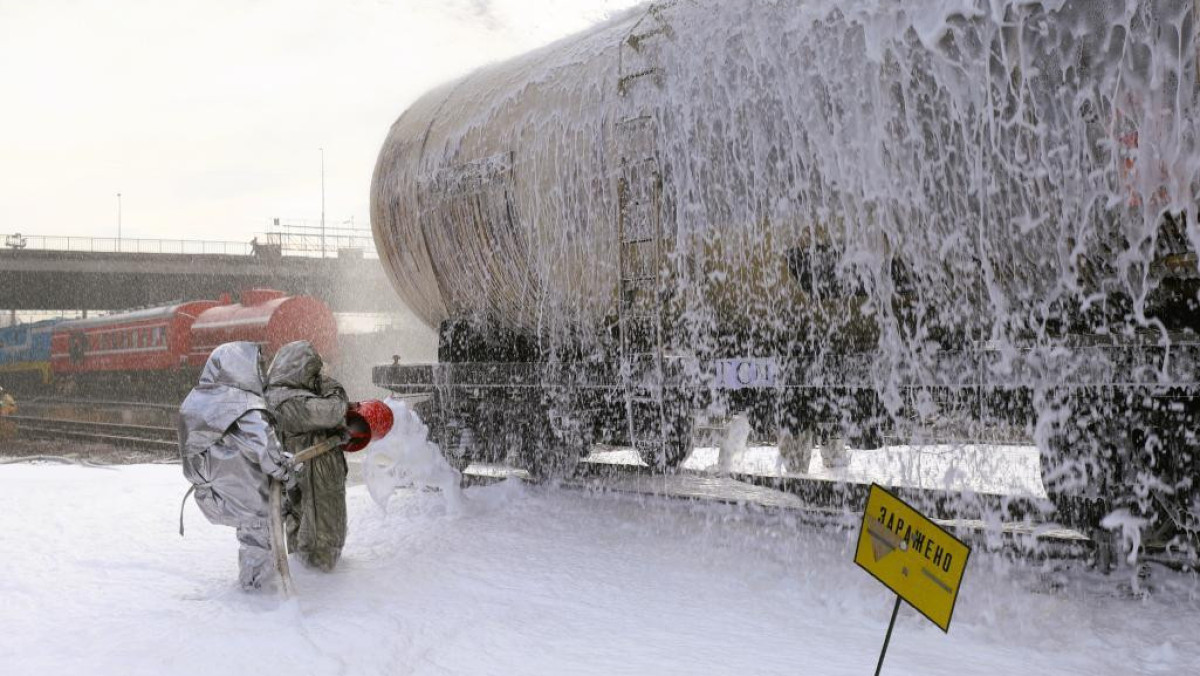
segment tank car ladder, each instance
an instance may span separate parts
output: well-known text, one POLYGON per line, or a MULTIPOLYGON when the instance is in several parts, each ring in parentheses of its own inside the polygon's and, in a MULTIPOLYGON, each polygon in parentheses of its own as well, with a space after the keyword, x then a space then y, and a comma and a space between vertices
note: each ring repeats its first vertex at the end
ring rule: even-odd
POLYGON ((618 194, 619 284, 618 314, 622 376, 630 442, 644 459, 665 458, 669 422, 664 399, 663 332, 663 268, 662 176, 656 156, 657 120, 653 106, 646 103, 646 90, 662 86, 662 71, 655 58, 655 40, 671 36, 671 30, 661 15, 662 5, 655 5, 635 24, 618 48, 618 112, 614 131, 619 155, 618 194))

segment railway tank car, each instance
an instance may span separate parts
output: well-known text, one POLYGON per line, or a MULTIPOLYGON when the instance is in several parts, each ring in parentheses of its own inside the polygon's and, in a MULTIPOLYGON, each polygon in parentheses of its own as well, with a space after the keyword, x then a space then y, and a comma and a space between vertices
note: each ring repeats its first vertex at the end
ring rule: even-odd
POLYGON ((392 126, 378 158, 372 188, 372 226, 384 266, 404 303, 440 333, 439 364, 377 367, 374 379, 397 392, 430 397, 435 432, 452 453, 501 453, 507 445, 529 463, 553 462, 601 437, 636 446, 650 465, 671 466, 687 453, 695 413, 747 412, 760 436, 777 436, 782 446, 953 438, 1033 440, 1040 448, 1045 482, 1064 519, 1094 526, 1099 514, 1120 507, 1178 523, 1200 517, 1200 457, 1194 437, 1198 345, 1197 194, 1200 185, 1196 4, 1193 0, 931 3, 916 7, 865 2, 758 3, 700 0, 645 5, 583 33, 441 86, 414 103, 392 126))
POLYGON ((295 340, 309 340, 326 360, 337 360, 337 327, 332 313, 322 301, 308 296, 290 296, 283 292, 269 289, 255 289, 242 292, 239 303, 217 305, 202 312, 191 325, 191 346, 188 355, 190 366, 201 368, 214 348, 223 343, 233 341, 249 341, 258 343, 266 355, 272 355, 282 346, 295 340))

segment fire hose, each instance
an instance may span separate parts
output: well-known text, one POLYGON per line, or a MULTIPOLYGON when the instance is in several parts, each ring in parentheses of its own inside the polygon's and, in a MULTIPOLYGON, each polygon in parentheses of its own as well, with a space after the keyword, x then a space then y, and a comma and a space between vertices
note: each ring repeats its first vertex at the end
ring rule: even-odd
MULTIPOLYGON (((350 439, 345 440, 341 437, 334 437, 308 447, 297 453, 288 461, 293 471, 302 464, 340 447, 347 452, 357 452, 372 442, 386 436, 393 424, 392 410, 383 402, 376 400, 367 400, 362 402, 352 403, 347 410, 346 427, 350 439)), ((269 533, 273 559, 281 581, 281 591, 285 598, 293 597, 296 592, 294 582, 290 574, 286 536, 283 520, 283 482, 272 477, 269 489, 269 533)))

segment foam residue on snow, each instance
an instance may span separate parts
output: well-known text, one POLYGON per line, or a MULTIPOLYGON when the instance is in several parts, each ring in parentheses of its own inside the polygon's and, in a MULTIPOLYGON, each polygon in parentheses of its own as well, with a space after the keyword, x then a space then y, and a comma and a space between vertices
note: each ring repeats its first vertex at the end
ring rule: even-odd
POLYGON ((420 417, 405 401, 390 398, 385 402, 393 412, 394 421, 392 429, 384 438, 373 442, 366 448, 362 467, 364 480, 370 495, 379 506, 386 509, 389 498, 398 487, 411 485, 440 489, 445 497, 448 511, 455 513, 461 512, 463 505, 461 474, 446 461, 438 445, 428 440, 429 430, 420 417))
MULTIPOLYGON (((800 468, 784 467, 785 463, 776 446, 750 444, 731 457, 728 470, 722 470, 720 464, 721 448, 705 446, 695 448, 682 466, 686 469, 701 472, 725 471, 768 477, 802 477, 854 483, 879 483, 883 485, 922 489, 1045 498, 1046 493, 1041 481, 1038 449, 1030 444, 964 444, 888 445, 875 450, 846 449, 844 465, 832 466, 825 460, 826 449, 818 448, 812 461, 800 468)), ((587 460, 598 463, 637 463, 636 453, 625 450, 604 450, 594 452, 587 460)))
MULTIPOLYGON (((805 526, 785 511, 774 516, 728 505, 628 498, 596 492, 523 488, 516 482, 466 488, 470 518, 449 518, 426 506, 440 495, 400 488, 382 515, 360 485, 348 489, 349 534, 340 564, 328 574, 295 565, 298 600, 284 605, 276 594, 243 594, 237 587, 237 543, 232 529, 209 524, 189 505, 187 538, 177 537, 178 501, 187 484, 175 466, 134 466, 105 471, 73 466, 0 465, 0 541, 5 557, 0 583, 0 663, 4 674, 190 675, 293 674, 663 674, 818 674, 832 676, 872 673, 895 596, 851 562, 857 531, 805 526)), ((897 620, 885 667, 887 675, 984 676, 1027 673, 1114 676, 1150 673, 1191 674, 1200 660, 1194 627, 1200 620, 1200 590, 1193 576, 1157 569, 1143 585, 1148 594, 1131 597, 1123 578, 1061 572, 1053 562, 1018 565, 980 548, 972 553, 949 636, 905 605, 897 620)))

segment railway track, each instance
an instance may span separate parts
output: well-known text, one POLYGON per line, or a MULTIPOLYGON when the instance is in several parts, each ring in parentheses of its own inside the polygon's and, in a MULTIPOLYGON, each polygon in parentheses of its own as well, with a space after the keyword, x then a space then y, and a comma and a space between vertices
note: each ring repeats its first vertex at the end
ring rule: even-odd
POLYGON ((121 409, 148 409, 174 412, 178 410, 179 405, 139 401, 118 401, 82 398, 34 397, 18 399, 19 406, 33 407, 76 406, 121 409))
POLYGON ((158 426, 85 421, 24 415, 10 415, 3 420, 13 423, 19 436, 31 438, 66 439, 97 442, 125 448, 166 452, 175 452, 178 447, 175 428, 158 426))

